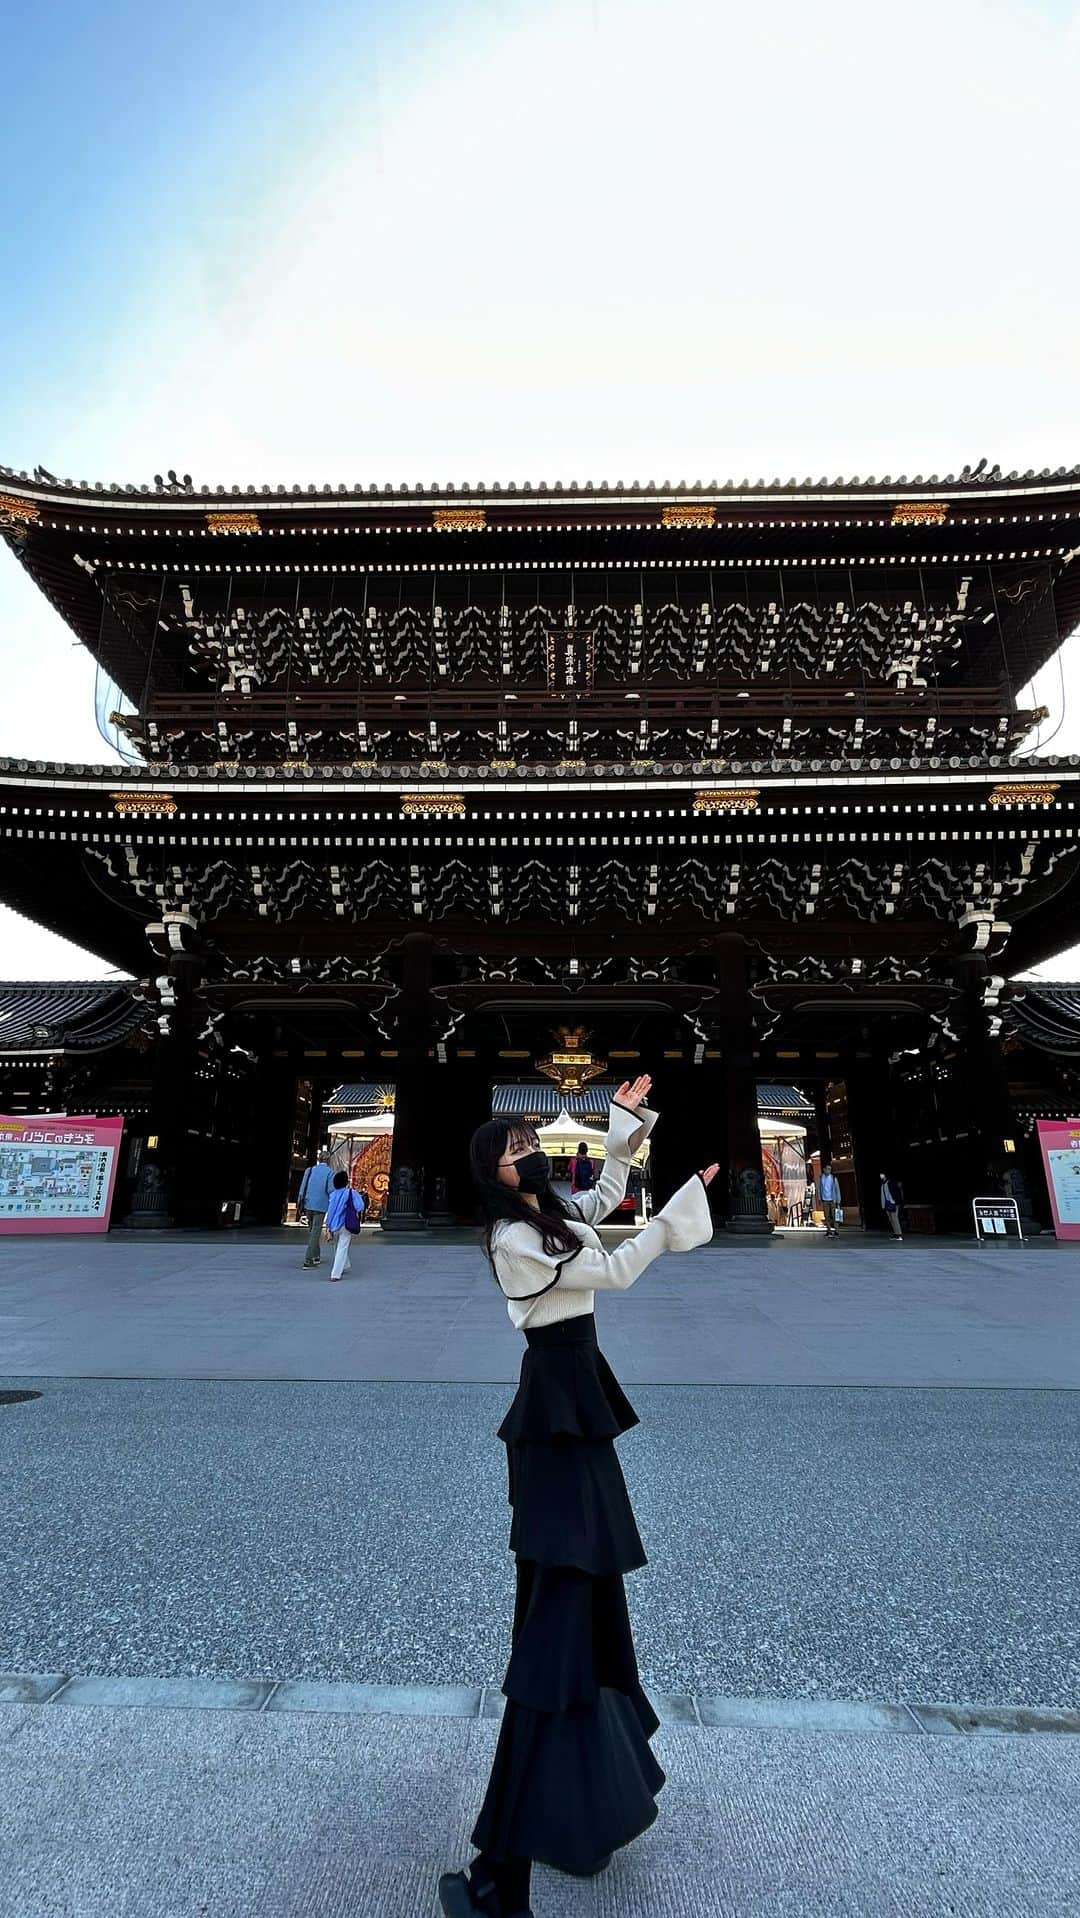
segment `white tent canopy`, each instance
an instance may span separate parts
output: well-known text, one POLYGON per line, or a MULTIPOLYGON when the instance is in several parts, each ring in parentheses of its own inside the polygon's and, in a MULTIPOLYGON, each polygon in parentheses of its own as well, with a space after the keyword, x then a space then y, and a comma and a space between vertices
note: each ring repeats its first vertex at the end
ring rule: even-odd
POLYGON ((388 1111, 377 1113, 369 1117, 359 1117, 332 1124, 328 1129, 331 1140, 358 1139, 371 1139, 393 1133, 394 1126, 394 1112, 388 1111))
POLYGON ((787 1139, 793 1141, 805 1139, 807 1128, 792 1121, 771 1119, 759 1115, 757 1123, 760 1137, 765 1140, 787 1139))

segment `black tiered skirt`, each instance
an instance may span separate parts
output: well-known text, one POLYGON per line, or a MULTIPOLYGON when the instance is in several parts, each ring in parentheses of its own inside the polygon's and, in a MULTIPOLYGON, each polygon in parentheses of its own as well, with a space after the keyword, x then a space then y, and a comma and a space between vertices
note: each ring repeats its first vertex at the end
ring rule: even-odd
POLYGON ((657 1817, 655 1798, 667 1778, 649 1747, 659 1722, 640 1684, 622 1577, 647 1563, 613 1441, 639 1421, 597 1345, 593 1314, 528 1331, 517 1393, 497 1433, 507 1448, 512 1551, 517 1555, 517 1582, 511 1656, 502 1689, 507 1699, 488 1788, 471 1838, 474 1845, 500 1856, 524 1856, 566 1871, 588 1873, 602 1857, 639 1836, 657 1817))

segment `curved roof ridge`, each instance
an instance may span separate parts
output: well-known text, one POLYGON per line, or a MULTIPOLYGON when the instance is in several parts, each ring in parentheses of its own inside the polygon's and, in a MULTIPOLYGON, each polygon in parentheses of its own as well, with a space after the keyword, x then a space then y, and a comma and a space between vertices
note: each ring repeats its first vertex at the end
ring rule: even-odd
POLYGON ((134 975, 126 974, 114 978, 94 979, 66 979, 62 980, 44 979, 14 979, 0 978, 0 992, 24 991, 43 992, 56 991, 71 992, 76 991, 121 989, 133 986, 137 983, 134 975))
POLYGON ((1080 479, 1080 466, 1002 471, 1000 465, 965 465, 959 473, 808 478, 675 481, 531 481, 385 482, 261 484, 194 483, 190 475, 154 475, 150 483, 61 479, 39 465, 32 474, 0 463, 0 488, 5 482, 34 494, 78 493, 94 499, 223 501, 229 503, 300 499, 317 500, 480 498, 636 497, 655 495, 693 499, 706 495, 772 495, 815 496, 847 493, 924 495, 936 489, 970 488, 975 491, 1012 486, 1066 483, 1080 479))

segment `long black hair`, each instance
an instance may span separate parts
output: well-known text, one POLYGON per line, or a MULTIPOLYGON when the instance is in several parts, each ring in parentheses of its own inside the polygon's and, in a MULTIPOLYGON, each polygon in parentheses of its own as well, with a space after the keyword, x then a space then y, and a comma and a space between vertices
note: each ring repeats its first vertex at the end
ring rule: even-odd
POLYGON ((547 1256, 577 1254, 583 1243, 568 1222, 575 1214, 548 1181, 537 1195, 538 1205, 531 1205, 519 1188, 500 1181, 498 1166, 509 1143, 528 1142, 539 1150, 539 1142, 534 1127, 514 1124, 506 1118, 495 1118, 480 1126, 471 1138, 470 1165, 483 1216, 483 1240, 485 1252, 494 1272, 492 1240, 496 1225, 501 1221, 524 1221, 537 1231, 547 1256))

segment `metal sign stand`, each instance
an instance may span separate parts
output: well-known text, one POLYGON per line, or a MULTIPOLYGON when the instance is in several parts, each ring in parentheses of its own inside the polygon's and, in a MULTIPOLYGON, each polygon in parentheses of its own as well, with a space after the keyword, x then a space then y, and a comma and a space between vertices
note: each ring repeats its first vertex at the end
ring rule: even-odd
POLYGON ((973 1198, 972 1203, 975 1237, 978 1244, 991 1243, 1013 1235, 1024 1246, 1027 1242, 1022 1231, 1018 1205, 1015 1198, 993 1197, 973 1198))

